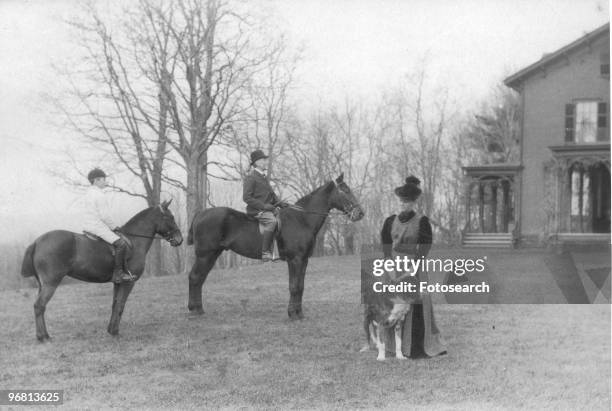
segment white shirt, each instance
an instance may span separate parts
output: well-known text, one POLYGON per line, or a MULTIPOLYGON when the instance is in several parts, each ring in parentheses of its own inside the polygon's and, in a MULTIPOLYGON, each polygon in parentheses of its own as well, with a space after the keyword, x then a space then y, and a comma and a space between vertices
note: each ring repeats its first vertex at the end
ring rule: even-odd
POLYGON ((102 189, 94 185, 88 187, 84 199, 85 227, 93 228, 102 223, 109 229, 111 230, 117 227, 117 226, 111 214, 111 208, 105 193, 102 189))

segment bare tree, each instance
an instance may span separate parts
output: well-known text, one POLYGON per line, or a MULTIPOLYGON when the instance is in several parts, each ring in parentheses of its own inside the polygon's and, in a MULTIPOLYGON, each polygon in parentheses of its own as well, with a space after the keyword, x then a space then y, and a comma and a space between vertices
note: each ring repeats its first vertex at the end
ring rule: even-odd
POLYGON ((286 144, 284 137, 287 126, 293 115, 290 100, 290 93, 296 67, 301 55, 299 49, 294 51, 290 49, 284 37, 280 36, 275 40, 270 50, 269 58, 262 70, 255 74, 249 82, 246 91, 245 100, 249 102, 241 117, 241 121, 236 121, 234 126, 224 142, 228 149, 227 158, 233 158, 232 166, 224 169, 226 178, 236 180, 242 178, 248 169, 243 166, 249 162, 249 153, 256 149, 262 149, 269 155, 268 164, 268 178, 274 178, 275 159, 279 156, 286 144), (231 154, 237 152, 237 156, 231 154))
MULTIPOLYGON (((168 27, 160 26, 154 15, 155 8, 150 2, 141 1, 136 8, 123 10, 121 18, 110 26, 106 21, 111 17, 104 16, 90 3, 84 10, 87 17, 85 22, 76 21, 70 22, 76 31, 78 46, 85 51, 83 60, 75 67, 61 69, 68 83, 67 98, 55 100, 66 121, 95 151, 107 153, 114 161, 113 170, 130 173, 140 183, 133 187, 114 185, 114 189, 130 195, 144 198, 149 206, 159 204, 163 181, 174 181, 164 170, 164 163, 167 159, 169 131, 168 123, 169 103, 165 89, 169 80, 167 72, 174 63, 175 56, 170 44, 170 31, 168 27)), ((150 259, 154 274, 159 275, 161 268, 161 244, 155 240, 150 259)))
POLYGON ((469 118, 463 132, 467 144, 475 151, 472 161, 482 164, 514 162, 518 161, 518 155, 520 132, 520 100, 518 94, 503 84, 498 84, 492 91, 486 100, 482 102, 480 110, 469 118))
MULTIPOLYGON (((329 115, 320 109, 309 117, 308 121, 295 120, 289 128, 286 135, 286 146, 282 154, 278 159, 276 174, 286 187, 298 197, 303 196, 313 191, 334 177, 341 173, 335 160, 335 147, 332 132, 332 122, 329 115)), ((318 233, 314 253, 317 256, 325 254, 325 238, 329 225, 329 220, 328 219, 318 233)))
MULTIPOLYGON (((333 160, 336 164, 335 168, 345 172, 345 177, 357 198, 362 199, 376 182, 372 180, 375 158, 381 154, 380 140, 385 128, 378 120, 380 112, 373 110, 361 103, 354 103, 347 95, 341 108, 333 107, 330 116, 332 123, 334 136, 332 148, 333 160)), ((343 218, 331 219, 329 234, 338 254, 355 254, 357 246, 356 242, 357 226, 343 218)))
POLYGON ((246 106, 244 96, 257 73, 265 68, 276 48, 269 38, 262 36, 258 21, 250 16, 242 3, 219 0, 142 0, 125 8, 120 15, 106 15, 99 13, 92 4, 87 9, 89 21, 82 23, 74 22, 87 56, 82 65, 69 76, 72 98, 80 103, 77 110, 70 104, 61 106, 70 124, 84 137, 99 149, 110 154, 116 163, 139 179, 141 186, 134 189, 116 188, 132 195, 143 197, 151 204, 158 203, 162 184, 172 185, 186 192, 186 209, 189 220, 197 210, 207 207, 209 169, 219 169, 227 164, 209 158, 209 150, 231 131, 246 106))
POLYGON ((209 167, 222 167, 227 164, 209 159, 209 149, 231 130, 233 124, 244 110, 243 95, 252 77, 270 57, 270 44, 264 41, 258 42, 254 32, 255 24, 249 17, 227 2, 219 0, 208 0, 204 2, 193 0, 169 2, 175 6, 171 11, 161 7, 154 7, 154 16, 162 27, 167 27, 170 34, 170 41, 176 57, 170 70, 165 73, 169 81, 163 82, 163 92, 169 104, 169 114, 171 131, 169 142, 179 156, 186 172, 186 185, 175 180, 175 184, 187 192, 187 213, 190 219, 196 211, 206 207, 205 201, 208 196, 209 167))
POLYGON ((431 98, 425 89, 426 75, 426 68, 423 64, 413 76, 409 77, 407 84, 398 88, 388 95, 386 104, 389 108, 391 116, 390 122, 395 125, 396 137, 389 143, 388 154, 396 166, 398 177, 404 178, 410 174, 417 174, 423 183, 423 195, 422 208, 426 214, 431 215, 434 208, 442 167, 444 142, 448 135, 449 131, 450 118, 453 114, 450 109, 449 104, 448 89, 442 89, 434 90, 435 98, 431 98))

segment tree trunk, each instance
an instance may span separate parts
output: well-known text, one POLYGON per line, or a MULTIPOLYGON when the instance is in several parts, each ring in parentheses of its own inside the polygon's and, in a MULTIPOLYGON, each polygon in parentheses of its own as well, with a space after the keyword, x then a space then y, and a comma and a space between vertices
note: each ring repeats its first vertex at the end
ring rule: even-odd
POLYGON ((325 222, 318 233, 317 232, 316 240, 313 252, 313 256, 324 256, 325 254, 325 238, 328 228, 329 223, 330 222, 326 221, 325 222))
MULTIPOLYGON (((158 277, 162 275, 162 267, 163 261, 161 240, 158 239, 153 241, 149 254, 148 264, 150 276, 158 277)), ((152 179, 153 186, 152 195, 149 201, 149 206, 155 206, 161 203, 161 166, 159 161, 154 162, 154 167, 152 179)))
POLYGON ((353 224, 348 223, 344 225, 344 255, 355 255, 355 230, 353 224))
MULTIPOLYGON (((187 175, 186 209, 187 232, 189 231, 195 215, 197 211, 199 211, 201 203, 199 190, 200 190, 199 178, 200 174, 200 168, 198 162, 197 156, 193 156, 188 160, 187 175)), ((186 254, 186 259, 184 268, 188 273, 195 261, 195 256, 193 251, 193 247, 189 247, 190 249, 186 254)))

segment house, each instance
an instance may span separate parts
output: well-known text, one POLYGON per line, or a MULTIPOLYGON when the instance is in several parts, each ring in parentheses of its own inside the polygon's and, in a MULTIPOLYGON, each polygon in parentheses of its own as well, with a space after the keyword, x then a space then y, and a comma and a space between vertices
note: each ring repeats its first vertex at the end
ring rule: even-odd
POLYGON ((520 164, 501 164, 463 168, 468 180, 466 195, 469 201, 467 212, 468 223, 463 243, 483 242, 529 246, 571 242, 610 243, 610 27, 608 23, 554 52, 545 55, 539 60, 505 79, 504 83, 520 94, 522 110, 521 117, 520 164))

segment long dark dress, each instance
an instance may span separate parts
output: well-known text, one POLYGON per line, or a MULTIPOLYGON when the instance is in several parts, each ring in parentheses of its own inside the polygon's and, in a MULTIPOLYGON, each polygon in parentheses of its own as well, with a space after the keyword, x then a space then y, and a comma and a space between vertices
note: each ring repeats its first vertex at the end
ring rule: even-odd
MULTIPOLYGON (((409 211, 388 217, 385 221, 381 233, 381 241, 385 257, 389 258, 399 255, 407 255, 414 258, 426 257, 431 247, 432 241, 432 229, 428 218, 413 211, 409 211)), ((435 321, 431 297, 425 293, 422 297, 422 303, 412 304, 411 311, 404 320, 404 326, 402 350, 403 354, 412 358, 422 358, 434 356, 446 353, 446 349, 440 339, 440 334, 435 321)), ((388 351, 395 353, 393 333, 392 329, 386 335, 386 346, 388 351)), ((417 275, 419 281, 428 281, 427 272, 420 271, 417 275)))

